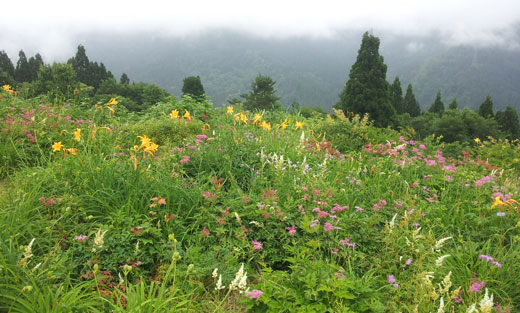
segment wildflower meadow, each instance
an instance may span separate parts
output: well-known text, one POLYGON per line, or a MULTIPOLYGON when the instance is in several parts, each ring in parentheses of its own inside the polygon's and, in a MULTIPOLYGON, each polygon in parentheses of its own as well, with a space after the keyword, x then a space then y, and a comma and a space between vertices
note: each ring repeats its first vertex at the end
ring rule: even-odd
POLYGON ((435 134, 419 142, 409 129, 375 128, 366 116, 342 114, 303 116, 281 110, 249 112, 239 104, 213 108, 207 100, 200 102, 187 98, 162 101, 140 113, 128 112, 116 97, 93 104, 72 97, 70 101, 47 101, 44 97, 26 98, 4 85, 0 97, 0 312, 483 312, 520 312, 520 254, 519 169, 520 147, 517 142, 478 137, 460 149, 448 149, 435 134))

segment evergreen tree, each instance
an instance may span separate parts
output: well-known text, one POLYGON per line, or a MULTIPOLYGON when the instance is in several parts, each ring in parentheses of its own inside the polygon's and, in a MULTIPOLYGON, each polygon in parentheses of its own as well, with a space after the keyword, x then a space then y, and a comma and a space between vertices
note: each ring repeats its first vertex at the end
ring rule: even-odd
POLYGON ((494 117, 493 108, 493 102, 490 96, 491 95, 488 95, 485 100, 480 106, 478 110, 478 114, 485 118, 490 118, 494 117))
POLYGON ((380 42, 378 38, 366 32, 363 37, 356 61, 352 67, 349 74, 349 78, 340 96, 340 100, 334 107, 345 112, 351 112, 362 115, 368 113, 374 121, 376 126, 385 127, 393 123, 395 115, 395 111, 391 103, 388 83, 386 80, 386 75, 387 67, 384 62, 384 58, 380 56, 378 51, 380 42))
POLYGON ((503 131, 507 134, 506 136, 510 139, 520 139, 520 127, 518 115, 516 110, 508 105, 505 111, 497 111, 495 118, 501 129, 503 131))
POLYGON ((22 49, 21 51, 20 49, 19 55, 19 59, 16 66, 15 71, 15 77, 16 81, 20 83, 25 82, 30 82, 31 80, 31 70, 27 59, 25 54, 22 49))
POLYGON ((183 83, 182 91, 184 95, 189 95, 196 99, 203 99, 205 92, 199 76, 190 76, 184 78, 183 83))
POLYGON ((440 114, 442 114, 444 111, 444 103, 442 102, 441 95, 440 91, 438 91, 436 98, 434 102, 431 106, 429 110, 429 112, 440 114))
POLYGON ((456 98, 454 98, 452 102, 449 105, 449 109, 452 110, 458 110, 458 104, 456 98))
POLYGON ((73 69, 77 73, 77 77, 79 81, 87 85, 92 86, 90 62, 86 54, 85 48, 83 45, 79 45, 75 56, 69 59, 67 63, 72 65, 73 69))
POLYGON ((401 114, 404 113, 404 103, 401 85, 400 82, 399 77, 396 77, 390 89, 392 105, 397 114, 401 114))
POLYGON ((123 73, 120 78, 120 84, 127 85, 131 84, 130 83, 130 80, 126 73, 123 73))
MULTIPOLYGON (((13 63, 7 54, 3 49, 1 52, 0 50, 0 73, 4 72, 7 78, 8 75, 12 79, 14 79, 14 67, 13 63)), ((4 84, 3 82, 2 85, 4 84)))
POLYGON ((245 109, 250 110, 267 110, 280 108, 282 106, 277 102, 279 99, 275 94, 276 90, 274 89, 275 81, 271 77, 267 76, 263 76, 259 74, 251 85, 252 91, 248 94, 243 94, 240 96, 246 100, 244 104, 245 109))
POLYGON ((407 88, 406 94, 403 102, 404 112, 409 113, 411 117, 416 117, 420 115, 421 113, 420 105, 419 104, 415 97, 411 84, 409 84, 407 88))
POLYGON ((28 62, 30 70, 30 81, 34 81, 37 80, 38 76, 38 70, 39 72, 41 66, 44 65, 43 59, 39 53, 38 52, 35 56, 30 58, 28 62))

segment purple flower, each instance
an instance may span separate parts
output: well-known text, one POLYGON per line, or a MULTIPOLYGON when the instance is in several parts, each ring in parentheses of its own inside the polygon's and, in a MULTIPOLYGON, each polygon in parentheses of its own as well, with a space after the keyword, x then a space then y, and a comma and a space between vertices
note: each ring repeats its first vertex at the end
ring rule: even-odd
POLYGON ((410 259, 407 259, 405 263, 407 266, 411 264, 412 262, 412 258, 408 258, 410 259))
POLYGON ((395 283, 395 280, 394 275, 388 275, 387 279, 389 284, 391 284, 395 283))
POLYGON ((497 212, 497 214, 496 215, 500 217, 501 217, 505 216, 505 212, 497 212))
POLYGON ((75 236, 74 239, 75 240, 79 242, 85 242, 88 238, 88 236, 86 235, 78 235, 80 236, 75 236))
POLYGON ((262 244, 261 242, 257 241, 253 241, 251 242, 253 245, 253 249, 255 250, 259 250, 263 249, 262 244))
POLYGON ((259 297, 265 293, 259 290, 254 289, 251 291, 246 292, 246 296, 248 296, 250 300, 255 299, 259 299, 259 297))

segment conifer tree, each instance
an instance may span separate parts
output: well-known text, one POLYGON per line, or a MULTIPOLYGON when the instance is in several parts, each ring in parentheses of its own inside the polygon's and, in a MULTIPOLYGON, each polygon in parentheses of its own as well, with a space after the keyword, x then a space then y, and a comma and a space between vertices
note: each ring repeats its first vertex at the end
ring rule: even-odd
POLYGON ((20 83, 25 82, 30 82, 31 80, 31 70, 27 59, 25 54, 22 49, 21 51, 20 49, 19 55, 19 59, 16 66, 15 71, 15 77, 16 81, 20 83))
POLYGON ((396 77, 393 83, 390 88, 392 105, 397 114, 401 114, 404 113, 403 100, 402 90, 400 82, 399 77, 396 77))
POLYGON ((452 102, 449 104, 448 108, 451 110, 458 110, 458 104, 456 98, 454 98, 452 102))
POLYGON ((493 108, 493 102, 490 96, 491 95, 488 95, 485 100, 480 106, 478 110, 478 114, 485 118, 490 118, 494 117, 493 108))
POLYGON ((1 52, 0 50, 0 70, 4 71, 11 76, 14 77, 15 73, 14 75, 15 70, 14 66, 11 60, 7 54, 3 49, 1 52))
POLYGON ((119 83, 123 85, 128 85, 130 84, 130 80, 126 73, 123 73, 120 78, 120 79, 119 83))
POLYGON ((249 94, 245 94, 239 95, 246 100, 244 104, 244 108, 248 110, 270 110, 279 108, 282 106, 277 102, 279 99, 275 94, 276 90, 274 88, 275 82, 272 78, 268 76, 264 76, 259 74, 251 85, 252 90, 249 94))
POLYGON ((202 84, 199 76, 190 76, 184 78, 183 83, 182 91, 184 95, 189 95, 197 99, 201 99, 205 96, 205 91, 202 84))
POLYGON ((378 51, 380 42, 378 38, 366 32, 363 36, 361 44, 356 61, 352 67, 349 74, 349 78, 340 96, 340 100, 334 107, 345 112, 351 112, 362 115, 368 113, 373 120, 376 126, 385 127, 393 123, 395 115, 395 111, 391 103, 389 89, 389 85, 386 79, 386 75, 387 67, 384 63, 384 58, 380 56, 378 51))
POLYGON ((418 101, 417 101, 413 92, 413 89, 411 84, 409 84, 407 88, 406 94, 404 98, 404 105, 403 103, 404 111, 405 113, 409 113, 411 117, 416 117, 420 115, 421 114, 421 110, 418 101))
POLYGON ((444 103, 442 102, 441 95, 440 91, 438 91, 436 98, 434 102, 431 106, 428 112, 441 114, 444 112, 444 103))
POLYGON ((512 106, 507 106, 506 111, 497 111, 496 116, 495 114, 495 119, 499 125, 502 131, 504 131, 509 139, 520 139, 520 127, 518 115, 516 110, 512 106))
POLYGON ((83 45, 79 45, 75 56, 69 59, 67 63, 71 64, 73 68, 77 75, 79 81, 90 86, 91 84, 89 77, 89 68, 90 62, 86 54, 85 48, 83 45))
POLYGON ((39 53, 38 52, 35 56, 30 58, 28 62, 30 70, 30 81, 34 81, 38 79, 38 70, 39 72, 41 66, 44 65, 43 59, 39 53))

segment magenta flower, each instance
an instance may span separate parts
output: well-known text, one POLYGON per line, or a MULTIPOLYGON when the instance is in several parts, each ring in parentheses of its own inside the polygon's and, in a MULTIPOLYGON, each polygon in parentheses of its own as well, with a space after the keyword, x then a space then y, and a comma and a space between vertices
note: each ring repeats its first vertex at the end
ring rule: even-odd
POLYGON ((389 284, 393 284, 395 283, 395 279, 394 275, 388 275, 387 279, 389 284))
POLYGON ((342 269, 338 270, 335 274, 335 276, 339 278, 340 279, 344 279, 345 277, 346 276, 342 273, 346 272, 342 269))
POLYGON ((259 297, 265 293, 261 291, 256 289, 254 289, 251 291, 246 292, 246 296, 248 296, 250 300, 255 299, 259 299, 259 297))
POLYGON ((85 242, 88 238, 88 236, 86 235, 78 235, 80 236, 75 236, 74 239, 75 240, 79 242, 85 242))
POLYGON ((285 231, 286 229, 290 235, 293 236, 296 232, 296 227, 298 226, 294 225, 290 227, 285 227, 285 231))
POLYGON ((405 263, 407 266, 411 264, 412 263, 412 259, 410 258, 408 259, 407 260, 405 263))
POLYGON ((185 156, 184 154, 183 159, 182 159, 178 162, 182 163, 186 163, 190 161, 190 157, 186 155, 185 156))
POLYGON ((487 176, 484 177, 476 181, 475 184, 477 187, 481 186, 486 183, 491 181, 491 177, 487 176))
POLYGON ((261 250, 263 249, 262 244, 261 242, 257 241, 253 241, 251 242, 253 245, 253 249, 256 250, 261 250))
POLYGON ((200 135, 196 135, 196 138, 200 140, 204 140, 207 139, 207 136, 203 134, 198 134, 200 135))
POLYGON ((479 280, 477 281, 472 283, 472 285, 470 287, 469 291, 472 292, 480 293, 482 288, 486 285, 486 282, 483 282, 479 280))

